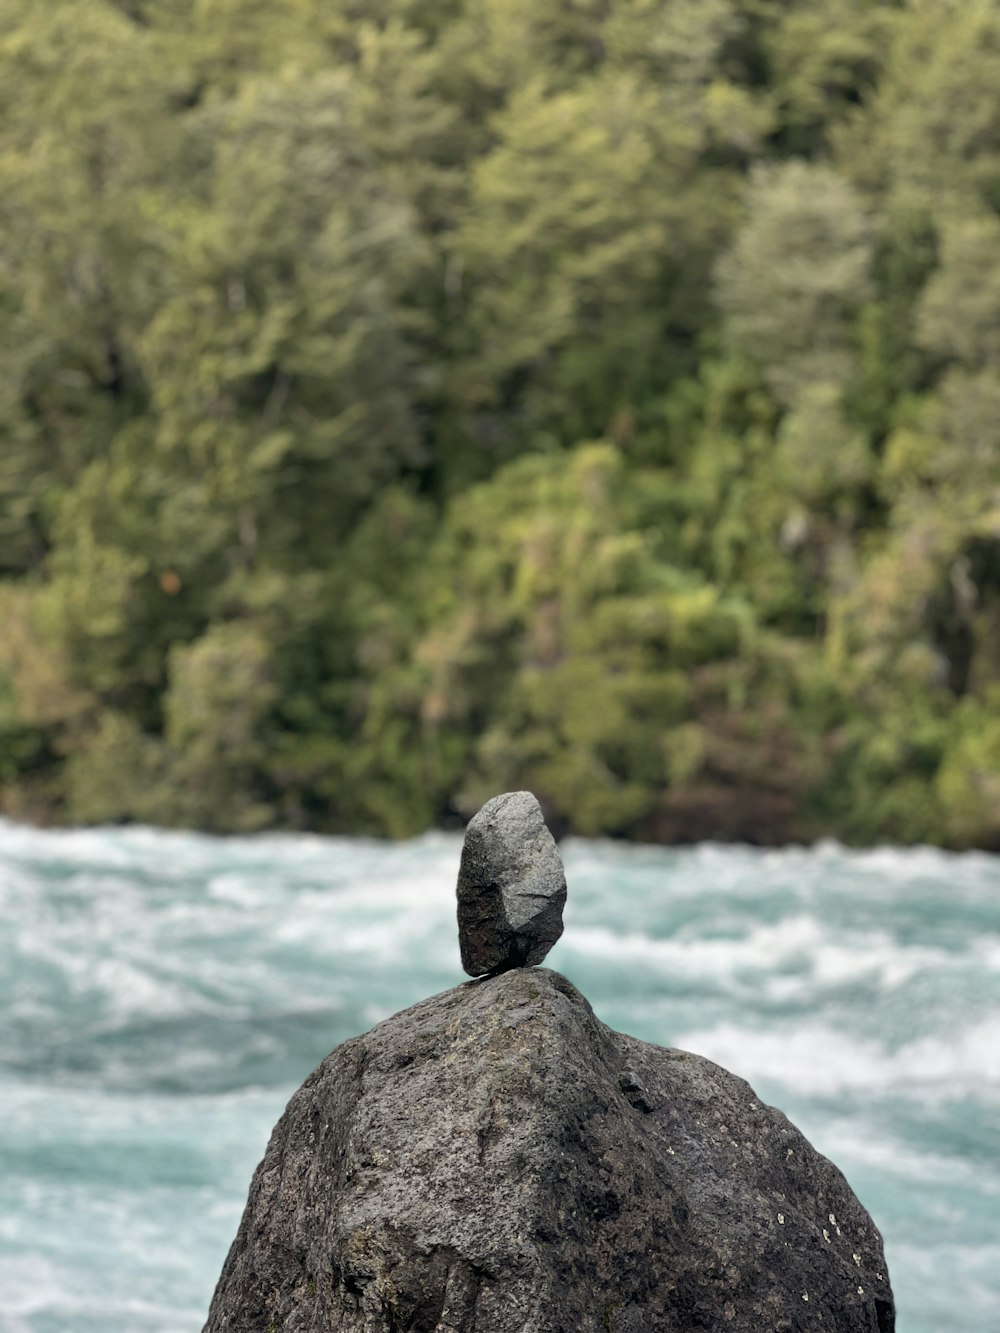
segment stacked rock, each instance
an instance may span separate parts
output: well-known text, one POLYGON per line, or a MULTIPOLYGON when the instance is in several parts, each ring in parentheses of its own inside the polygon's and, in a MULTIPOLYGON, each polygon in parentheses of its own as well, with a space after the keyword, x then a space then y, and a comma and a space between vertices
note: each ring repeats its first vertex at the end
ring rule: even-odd
POLYGON ((457 885, 462 964, 472 976, 503 973, 487 985, 461 985, 413 1006, 338 1047, 293 1095, 255 1175, 243 1219, 220 1277, 204 1333, 299 1333, 320 1329, 351 1333, 525 1333, 635 1333, 725 1329, 727 1333, 894 1333, 895 1312, 880 1234, 840 1173, 778 1111, 761 1103, 746 1082, 694 1054, 657 1047, 603 1026, 582 994, 556 972, 520 970, 541 961, 561 933, 566 888, 561 859, 532 794, 515 791, 490 800, 468 826, 457 885))
POLYGON ((566 899, 566 883, 561 858, 535 797, 529 792, 518 791, 497 796, 486 803, 467 826, 457 885, 459 941, 463 968, 470 976, 496 975, 511 968, 539 965, 563 931, 562 914, 566 899))

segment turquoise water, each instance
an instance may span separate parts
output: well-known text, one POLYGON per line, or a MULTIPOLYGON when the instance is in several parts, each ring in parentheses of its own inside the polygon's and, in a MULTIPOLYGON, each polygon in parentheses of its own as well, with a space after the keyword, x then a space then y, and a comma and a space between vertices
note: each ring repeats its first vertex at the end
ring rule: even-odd
MULTIPOLYGON (((453 917, 459 838, 437 834, 403 845, 297 836, 226 840, 144 830, 37 831, 0 823, 0 1333, 197 1333, 242 1208, 251 1173, 289 1094, 332 1046, 397 1010, 462 980, 453 917)), ((576 842, 563 845, 570 892, 565 934, 549 961, 581 987, 605 1022, 644 1038, 701 1052, 746 1077, 840 1166, 884 1232, 902 1333, 996 1333, 1000 1328, 1000 857, 917 851, 848 852, 836 846, 769 851, 713 846, 674 850, 576 842)))

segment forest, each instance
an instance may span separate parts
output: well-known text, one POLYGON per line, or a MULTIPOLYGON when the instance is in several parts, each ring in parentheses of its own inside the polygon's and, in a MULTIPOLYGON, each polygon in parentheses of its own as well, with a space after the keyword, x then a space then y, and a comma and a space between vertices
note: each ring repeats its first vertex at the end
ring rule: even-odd
POLYGON ((1000 849, 1000 0, 33 0, 0 0, 0 809, 10 818, 52 823, 141 822, 222 832, 282 828, 399 838, 459 822, 497 791, 530 788, 558 831, 668 842, 715 838, 766 844, 822 838, 1000 849))

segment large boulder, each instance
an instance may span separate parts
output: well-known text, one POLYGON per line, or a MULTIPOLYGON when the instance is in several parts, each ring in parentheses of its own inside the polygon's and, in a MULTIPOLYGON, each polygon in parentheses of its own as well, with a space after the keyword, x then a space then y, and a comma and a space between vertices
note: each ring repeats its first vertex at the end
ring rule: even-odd
POLYGON ((777 1110, 762 1104, 745 1082, 697 1055, 647 1044, 606 1028, 571 983, 547 969, 519 969, 430 998, 334 1050, 294 1096, 273 1134, 215 1293, 205 1333, 625 1333, 716 1331, 730 1333, 886 1333, 894 1327, 893 1304, 879 1232, 842 1177, 777 1110))

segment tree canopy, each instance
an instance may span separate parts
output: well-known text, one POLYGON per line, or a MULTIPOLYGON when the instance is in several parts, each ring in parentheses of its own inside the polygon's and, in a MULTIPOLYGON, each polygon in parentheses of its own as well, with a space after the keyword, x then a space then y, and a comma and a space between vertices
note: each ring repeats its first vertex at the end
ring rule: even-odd
POLYGON ((277 826, 404 836, 468 813, 499 789, 531 788, 560 828, 641 838, 880 839, 1000 847, 1000 0, 196 0, 0 0, 0 808, 18 817, 68 821, 147 821, 229 831, 277 826))

